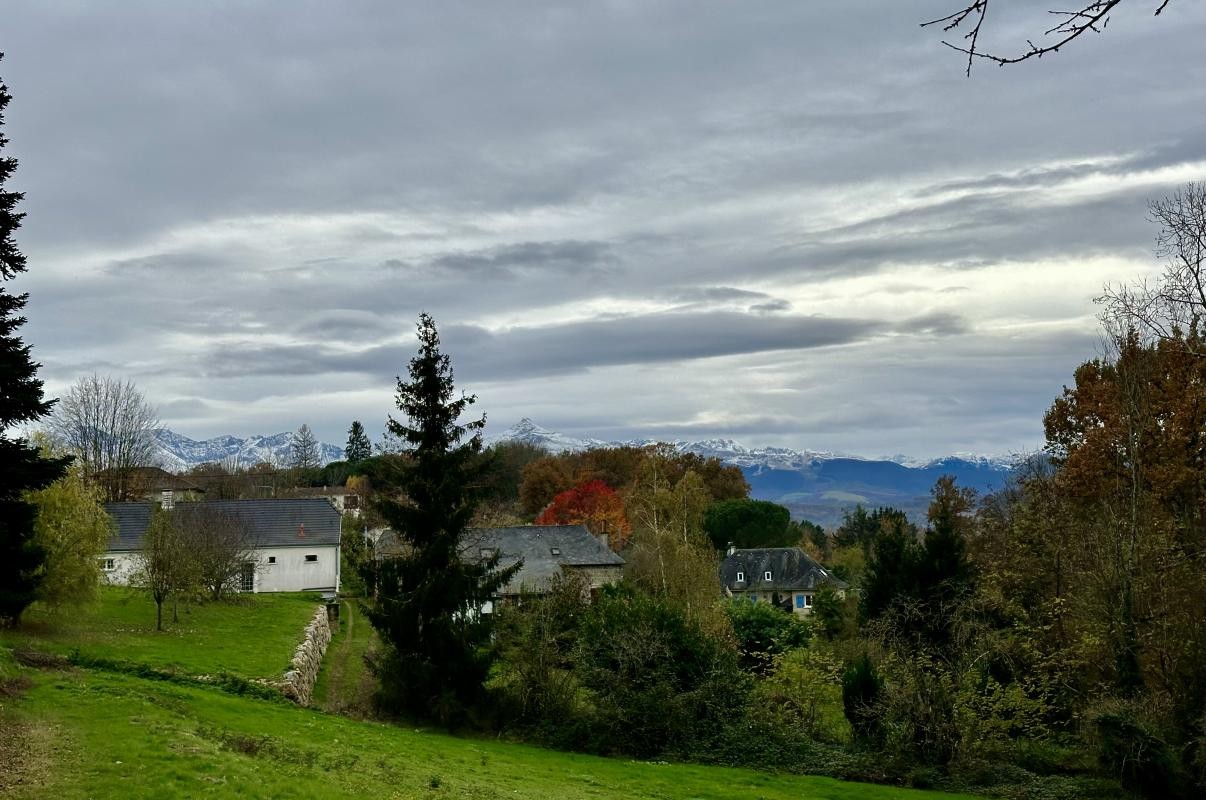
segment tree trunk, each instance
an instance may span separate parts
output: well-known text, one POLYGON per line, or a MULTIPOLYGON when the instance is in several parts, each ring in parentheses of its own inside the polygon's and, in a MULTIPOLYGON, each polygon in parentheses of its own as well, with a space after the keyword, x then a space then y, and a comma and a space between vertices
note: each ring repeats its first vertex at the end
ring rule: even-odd
POLYGON ((159 598, 156 598, 157 618, 157 626, 156 631, 163 631, 162 620, 162 610, 163 600, 159 598))

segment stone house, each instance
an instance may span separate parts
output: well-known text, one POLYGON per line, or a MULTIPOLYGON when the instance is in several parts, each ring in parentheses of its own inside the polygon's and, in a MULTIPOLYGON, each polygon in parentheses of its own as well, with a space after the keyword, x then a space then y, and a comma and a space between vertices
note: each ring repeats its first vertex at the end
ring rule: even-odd
MULTIPOLYGON (((340 513, 325 499, 272 499, 209 501, 197 503, 174 503, 175 509, 198 504, 238 519, 247 529, 255 559, 245 565, 239 589, 245 592, 285 592, 316 591, 334 595, 340 586, 340 513)), ((149 525, 156 504, 147 502, 107 503, 106 510, 114 520, 116 533, 109 541, 102 559, 103 575, 110 584, 127 585, 136 567, 136 555, 141 549, 143 536, 149 525)))
POLYGON ((835 576, 798 547, 738 549, 730 547, 720 569, 720 576, 723 592, 728 597, 747 599, 752 602, 768 602, 799 615, 810 615, 816 593, 824 586, 830 586, 842 597, 850 585, 835 576))
MULTIPOLYGON (((523 594, 541 594, 546 592, 558 576, 580 578, 585 590, 593 594, 604 586, 614 584, 622 578, 625 560, 611 550, 605 538, 592 535, 583 525, 527 525, 519 526, 469 529, 461 543, 462 556, 467 560, 482 561, 499 554, 499 568, 506 568, 522 560, 522 566, 498 595, 497 602, 504 604, 517 601, 523 594)), ((388 558, 400 554, 402 547, 393 531, 385 531, 375 542, 375 553, 378 558, 388 558)), ((494 602, 482 611, 491 614, 494 602)))

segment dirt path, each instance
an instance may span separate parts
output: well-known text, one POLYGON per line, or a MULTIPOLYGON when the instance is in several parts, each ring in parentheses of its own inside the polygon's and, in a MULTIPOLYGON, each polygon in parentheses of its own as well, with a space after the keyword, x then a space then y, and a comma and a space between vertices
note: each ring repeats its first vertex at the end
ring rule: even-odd
POLYGON ((314 704, 328 712, 362 717, 369 713, 372 687, 372 678, 364 667, 362 659, 373 640, 373 632, 367 620, 361 618, 355 599, 343 602, 341 606, 341 628, 326 656, 314 704))

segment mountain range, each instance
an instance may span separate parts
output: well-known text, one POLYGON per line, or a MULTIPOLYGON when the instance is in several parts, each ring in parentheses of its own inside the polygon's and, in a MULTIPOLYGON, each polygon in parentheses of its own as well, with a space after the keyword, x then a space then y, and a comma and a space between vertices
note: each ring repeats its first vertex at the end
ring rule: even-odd
MULTIPOLYGON (((781 503, 790 509, 794 517, 831 527, 840 524, 844 513, 859 504, 866 507, 893 506, 906 512, 916 523, 924 522, 931 488, 942 475, 953 475, 958 484, 983 494, 1001 489, 1021 459, 958 454, 928 461, 918 461, 899 456, 875 459, 831 452, 771 447, 750 449, 730 439, 711 439, 693 442, 681 441, 670 442, 679 450, 717 459, 740 468, 751 487, 751 497, 781 503)), ((526 418, 499 435, 490 438, 491 442, 512 441, 525 442, 553 452, 584 450, 592 447, 653 444, 655 440, 608 441, 576 438, 546 429, 526 418)))
MULTIPOLYGON (((923 462, 900 456, 873 458, 830 452, 773 447, 748 448, 731 439, 669 442, 676 448, 739 467, 751 487, 751 497, 785 504, 796 519, 807 519, 828 527, 840 524, 843 514, 858 504, 868 507, 892 506, 903 510, 918 523, 924 521, 931 488, 939 477, 952 474, 959 485, 985 494, 1002 488, 1020 459, 958 454, 923 462)), ((165 468, 178 473, 205 462, 221 462, 249 466, 261 462, 288 464, 292 432, 241 437, 227 435, 199 441, 164 429, 157 433, 160 463, 165 468)), ((643 446, 658 442, 650 439, 615 441, 574 437, 544 428, 526 417, 506 431, 489 438, 488 442, 525 442, 554 453, 610 446, 643 446)), ((320 459, 323 464, 344 458, 342 447, 320 442, 320 459)))
MULTIPOLYGON (((282 465, 289 464, 293 433, 283 432, 267 436, 255 435, 244 438, 226 435, 198 441, 166 429, 156 431, 158 464, 171 472, 183 472, 203 463, 231 463, 244 468, 262 462, 282 465)), ((335 445, 319 443, 320 462, 324 465, 343 458, 343 449, 335 445)))

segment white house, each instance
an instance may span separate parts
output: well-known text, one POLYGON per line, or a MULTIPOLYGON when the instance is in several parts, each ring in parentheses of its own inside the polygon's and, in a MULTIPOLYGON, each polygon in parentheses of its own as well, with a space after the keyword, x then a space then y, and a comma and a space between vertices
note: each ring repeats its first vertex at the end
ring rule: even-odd
MULTIPOLYGON (((272 499, 205 501, 198 503, 240 520, 249 530, 256 559, 245 566, 240 589, 247 592, 293 592, 302 591, 337 592, 340 584, 340 513, 325 499, 272 499)), ((108 503, 106 509, 115 522, 116 533, 110 540, 102 561, 103 572, 109 583, 127 585, 136 565, 136 557, 156 503, 108 503)), ((175 503, 175 509, 194 504, 175 503)))

